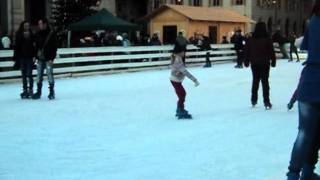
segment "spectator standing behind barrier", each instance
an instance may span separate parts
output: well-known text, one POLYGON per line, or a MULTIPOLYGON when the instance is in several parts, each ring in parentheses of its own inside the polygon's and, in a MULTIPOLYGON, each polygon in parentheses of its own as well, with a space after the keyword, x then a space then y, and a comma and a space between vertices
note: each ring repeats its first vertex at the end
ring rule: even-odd
POLYGON ((212 65, 210 59, 210 52, 211 50, 210 41, 209 37, 205 36, 202 34, 198 34, 197 36, 198 42, 197 46, 203 51, 206 51, 206 58, 205 56, 206 60, 205 65, 203 67, 205 68, 212 67, 212 65))
POLYGON ((18 30, 16 33, 16 37, 14 49, 14 54, 13 58, 15 62, 14 70, 15 69, 19 69, 21 70, 22 82, 22 88, 23 90, 20 96, 22 99, 31 98, 33 95, 33 77, 32 73, 34 64, 34 59, 36 55, 35 45, 35 41, 34 36, 30 28, 30 23, 27 21, 23 21, 20 25, 18 30))
POLYGON ((319 44, 320 40, 320 0, 316 0, 312 13, 311 20, 305 33, 303 41, 301 45, 301 50, 308 50, 308 57, 306 61, 306 66, 303 68, 298 88, 297 96, 299 113, 299 130, 292 150, 290 163, 288 168, 289 170, 287 174, 288 180, 299 180, 300 178, 303 180, 309 180, 313 178, 314 174, 313 172, 315 167, 313 163, 317 161, 317 154, 319 150, 320 113, 320 48, 319 44), (300 176, 300 172, 302 169, 301 178, 300 176))
POLYGON ((300 62, 300 59, 298 53, 298 49, 295 44, 296 38, 296 36, 294 32, 292 32, 289 37, 288 39, 290 44, 290 59, 288 60, 289 62, 293 61, 292 53, 295 53, 297 57, 297 61, 295 62, 300 62))
MULTIPOLYGON (((3 50, 4 48, 2 42, 0 42, 0 50, 3 50)), ((3 35, 1 29, 0 30, 0 40, 1 40, 3 35)))
POLYGON ((242 32, 239 28, 239 30, 237 30, 232 38, 232 43, 234 44, 234 48, 236 52, 237 56, 237 66, 236 64, 235 68, 243 68, 243 61, 244 51, 243 53, 244 49, 244 40, 245 40, 241 33, 242 32))
POLYGON ((150 45, 153 46, 160 46, 161 45, 161 41, 160 41, 157 33, 154 33, 150 41, 150 45))
POLYGON ((256 24, 254 33, 252 38, 250 38, 246 44, 245 49, 245 66, 248 67, 250 63, 253 77, 251 95, 251 102, 253 107, 257 104, 258 96, 259 83, 262 82, 264 105, 267 110, 272 108, 272 105, 270 101, 269 94, 269 79, 270 65, 275 68, 276 64, 276 59, 273 44, 267 32, 266 24, 264 22, 260 22, 256 24))
POLYGON ((1 41, 3 49, 11 49, 11 41, 9 37, 7 36, 3 36, 1 39, 1 41))
POLYGON ((229 41, 227 40, 227 36, 223 36, 222 39, 221 45, 222 44, 229 44, 229 41))
POLYGON ((274 34, 272 37, 273 41, 274 42, 278 43, 280 51, 283 56, 282 55, 282 59, 289 59, 287 51, 285 47, 285 45, 286 41, 287 41, 285 37, 283 37, 283 36, 280 29, 278 29, 274 34))
POLYGON ((49 93, 48 97, 50 100, 55 99, 54 85, 55 85, 53 70, 53 63, 56 56, 57 48, 57 43, 56 32, 50 29, 47 19, 39 19, 38 24, 39 30, 36 35, 36 41, 37 63, 37 92, 33 95, 33 99, 40 99, 42 90, 42 86, 44 70, 45 68, 47 74, 49 85, 49 93))

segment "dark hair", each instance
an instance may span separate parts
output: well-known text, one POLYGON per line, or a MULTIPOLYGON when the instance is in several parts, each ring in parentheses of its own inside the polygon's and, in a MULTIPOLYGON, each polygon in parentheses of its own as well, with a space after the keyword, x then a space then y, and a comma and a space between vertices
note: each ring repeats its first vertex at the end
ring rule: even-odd
POLYGON ((29 23, 29 22, 25 20, 21 22, 17 31, 18 33, 22 33, 24 30, 24 24, 29 23))
POLYGON ((267 33, 266 23, 262 22, 258 22, 256 25, 254 32, 252 37, 257 39, 264 38, 268 38, 269 36, 268 31, 267 33))
POLYGON ((47 18, 40 18, 38 22, 41 21, 42 21, 42 23, 47 25, 47 29, 50 30, 49 22, 47 18))

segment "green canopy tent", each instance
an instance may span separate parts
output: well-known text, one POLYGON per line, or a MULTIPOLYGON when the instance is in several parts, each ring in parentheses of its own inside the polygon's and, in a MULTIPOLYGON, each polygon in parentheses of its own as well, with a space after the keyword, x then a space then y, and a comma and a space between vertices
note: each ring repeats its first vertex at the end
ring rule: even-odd
MULTIPOLYGON (((68 44, 70 44, 71 32, 72 31, 89 31, 100 30, 104 30, 108 29, 109 30, 126 31, 131 30, 139 30, 140 28, 138 25, 128 22, 115 16, 105 9, 103 9, 98 12, 79 21, 70 25, 69 27, 68 40, 68 44)), ((67 46, 70 47, 69 45, 67 46)))
POLYGON ((102 30, 107 29, 123 31, 124 30, 138 30, 139 26, 135 24, 128 22, 117 17, 116 17, 108 11, 105 9, 103 9, 98 12, 81 20, 80 21, 73 24, 71 24, 69 29, 72 31, 83 31, 102 30))

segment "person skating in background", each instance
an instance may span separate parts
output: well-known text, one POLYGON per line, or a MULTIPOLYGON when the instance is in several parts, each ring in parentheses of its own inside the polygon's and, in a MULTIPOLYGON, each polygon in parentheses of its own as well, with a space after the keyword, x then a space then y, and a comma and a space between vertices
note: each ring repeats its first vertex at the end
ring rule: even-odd
POLYGON ((210 59, 210 52, 211 50, 210 41, 209 37, 205 36, 202 34, 197 34, 197 45, 202 51, 206 51, 206 61, 204 66, 203 67, 205 68, 212 67, 212 65, 210 59))
POLYGON ((282 59, 289 59, 287 51, 285 47, 285 45, 286 41, 287 41, 285 37, 284 38, 281 32, 281 30, 279 27, 272 37, 273 41, 273 42, 278 43, 280 51, 282 55, 282 59))
POLYGON ((33 95, 33 77, 32 73, 34 64, 34 59, 36 55, 35 46, 35 41, 34 36, 30 28, 30 23, 27 21, 23 21, 20 25, 18 31, 16 32, 16 36, 14 50, 14 54, 13 58, 15 62, 15 69, 20 69, 21 71, 22 83, 23 87, 23 91, 20 95, 21 99, 31 98, 33 95))
POLYGON ((50 28, 47 19, 40 19, 38 22, 39 31, 36 35, 36 41, 37 63, 37 92, 33 95, 33 99, 40 99, 41 97, 42 90, 42 86, 44 70, 46 69, 49 85, 49 93, 48 97, 50 100, 55 98, 54 86, 55 84, 53 70, 53 63, 56 56, 57 48, 57 42, 56 33, 52 30, 50 28))
POLYGON ((244 40, 245 40, 241 33, 242 32, 239 28, 239 30, 237 30, 231 39, 233 40, 230 42, 234 44, 234 48, 236 52, 237 56, 237 63, 235 67, 236 68, 243 68, 243 64, 244 48, 244 40))
POLYGON ((305 50, 308 51, 308 57, 306 61, 306 66, 303 68, 297 93, 298 106, 299 112, 299 130, 292 150, 290 163, 289 164, 287 176, 287 180, 310 180, 314 174, 314 166, 308 166, 309 155, 317 154, 319 150, 320 115, 320 52, 320 48, 319 44, 320 40, 320 0, 316 0, 312 13, 310 22, 304 36, 301 46, 301 50, 305 50), (302 173, 300 173, 302 169, 302 173))
POLYGON ((188 113, 189 112, 185 110, 185 106, 184 104, 185 102, 186 92, 182 84, 183 80, 184 80, 185 76, 190 79, 195 83, 195 86, 198 86, 199 84, 198 80, 187 70, 184 62, 183 61, 184 52, 182 48, 179 47, 176 42, 173 52, 171 63, 171 74, 170 79, 172 86, 173 86, 178 97, 178 100, 176 112, 176 116, 180 119, 192 119, 192 115, 188 113))
POLYGON ((272 41, 269 37, 267 31, 265 22, 260 22, 256 24, 255 30, 252 37, 247 42, 245 48, 245 66, 248 67, 250 63, 253 77, 252 85, 251 98, 252 107, 253 106, 257 105, 258 95, 259 83, 262 82, 263 93, 264 103, 266 109, 271 109, 272 107, 269 96, 270 87, 269 86, 269 79, 270 65, 275 68, 276 64, 276 59, 272 41))
POLYGON ((292 61, 293 61, 292 53, 295 53, 297 57, 297 61, 295 62, 300 62, 300 59, 298 53, 298 49, 295 44, 296 38, 297 38, 295 34, 292 32, 289 37, 288 40, 290 44, 290 57, 289 62, 292 61))

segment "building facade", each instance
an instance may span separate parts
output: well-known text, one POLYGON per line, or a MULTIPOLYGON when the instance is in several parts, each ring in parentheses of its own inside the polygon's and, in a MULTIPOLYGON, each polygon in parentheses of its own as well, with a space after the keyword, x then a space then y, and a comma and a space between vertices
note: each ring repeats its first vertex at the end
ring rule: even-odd
MULTIPOLYGON (((139 22, 139 19, 150 13, 164 4, 171 4, 195 6, 214 7, 222 7, 238 11, 241 14, 256 21, 263 21, 268 24, 268 28, 271 32, 278 28, 279 28, 286 34, 290 32, 295 32, 301 35, 304 30, 306 21, 310 12, 310 4, 312 4, 312 0, 230 0, 141 0, 137 1, 129 0, 101 0, 99 8, 105 8, 114 14, 131 22, 139 22)), ((50 0, 0 0, 0 29, 5 34, 13 35, 22 20, 29 20, 32 24, 36 24, 37 18, 44 17, 50 17, 51 15, 50 0)))

